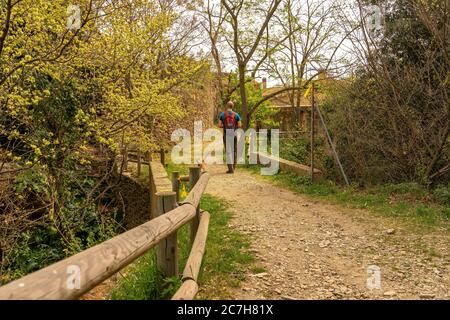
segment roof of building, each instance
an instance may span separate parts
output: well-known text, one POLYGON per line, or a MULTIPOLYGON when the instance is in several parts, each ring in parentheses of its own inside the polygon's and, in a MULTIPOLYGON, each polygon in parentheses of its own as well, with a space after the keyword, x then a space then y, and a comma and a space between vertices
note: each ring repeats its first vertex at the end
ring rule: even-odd
MULTIPOLYGON (((319 74, 318 80, 313 81, 318 85, 319 89, 317 90, 315 95, 316 101, 321 102, 325 100, 326 96, 325 92, 322 90, 320 90, 320 86, 325 86, 329 85, 338 81, 343 81, 328 76, 326 72, 322 72, 324 73, 319 74)), ((269 99, 269 100, 275 108, 292 108, 292 104, 290 98, 291 92, 287 91, 275 96, 269 99)), ((311 96, 305 97, 305 90, 303 90, 301 94, 300 101, 300 108, 311 108, 311 96)), ((270 95, 287 87, 285 86, 275 86, 269 88, 263 89, 263 97, 266 97, 270 95)))

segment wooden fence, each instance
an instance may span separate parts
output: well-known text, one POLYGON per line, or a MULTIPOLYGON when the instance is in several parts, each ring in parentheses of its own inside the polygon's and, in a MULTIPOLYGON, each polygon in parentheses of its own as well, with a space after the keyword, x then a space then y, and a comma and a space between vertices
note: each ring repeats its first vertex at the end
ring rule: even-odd
POLYGON ((141 176, 141 171, 142 165, 149 165, 153 160, 153 154, 158 154, 161 162, 166 167, 166 155, 168 151, 164 149, 161 149, 152 153, 150 152, 143 153, 140 149, 133 150, 129 150, 128 147, 123 147, 121 153, 123 158, 122 162, 124 171, 128 171, 128 162, 136 163, 137 167, 137 176, 141 176))
POLYGON ((173 299, 182 300, 189 300, 194 298, 198 290, 197 282, 205 247, 209 223, 209 213, 200 211, 200 201, 209 180, 209 173, 201 173, 200 168, 190 168, 190 180, 191 190, 185 201, 179 204, 177 197, 179 185, 178 180, 172 184, 169 180, 163 165, 159 163, 150 162, 150 177, 152 192, 150 221, 136 228, 78 254, 8 284, 0 287, 0 300, 67 300, 79 298, 156 246, 158 265, 167 276, 178 276, 177 230, 191 222, 191 230, 192 250, 182 276, 183 284, 173 299))
MULTIPOLYGON (((279 161, 280 171, 289 171, 293 172, 296 176, 306 176, 310 175, 311 171, 311 167, 300 164, 295 162, 280 158, 275 157, 259 151, 256 155, 259 159, 260 162, 265 163, 279 161)), ((314 169, 314 179, 319 180, 323 179, 323 174, 319 169, 314 169)))

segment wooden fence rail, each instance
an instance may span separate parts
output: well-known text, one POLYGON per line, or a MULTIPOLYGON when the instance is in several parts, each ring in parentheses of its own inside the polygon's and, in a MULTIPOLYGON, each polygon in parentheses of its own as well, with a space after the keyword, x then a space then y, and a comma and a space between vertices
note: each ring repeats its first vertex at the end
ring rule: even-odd
POLYGON ((210 216, 209 212, 201 212, 199 226, 190 255, 188 259, 182 276, 183 284, 171 300, 190 300, 194 299, 198 291, 198 278, 200 271, 205 250, 208 233, 210 216))
MULTIPOLYGON (((167 188, 166 181, 159 185, 164 176, 159 167, 150 163, 151 170, 152 191, 153 197, 152 214, 156 213, 154 219, 136 228, 71 257, 22 278, 0 287, 0 300, 67 300, 79 298, 159 244, 165 243, 163 247, 167 248, 165 241, 169 241, 172 248, 176 246, 176 233, 181 227, 198 218, 198 211, 200 200, 209 180, 209 176, 206 172, 200 176, 198 181, 192 188, 188 197, 185 202, 179 205, 174 200, 174 193, 169 194, 162 189, 167 188)), ((208 230, 209 214, 203 212, 200 219, 200 227, 194 242, 193 251, 188 262, 190 273, 185 270, 183 290, 179 295, 182 298, 193 298, 198 289, 196 282, 204 251, 204 247, 208 230)), ((158 251, 159 263, 168 274, 178 272, 174 266, 177 262, 176 252, 158 251)))
MULTIPOLYGON (((123 167, 124 171, 128 171, 128 164, 129 162, 137 164, 137 176, 140 176, 141 170, 142 165, 149 165, 152 161, 152 154, 151 152, 144 153, 139 149, 132 151, 130 151, 128 147, 124 146, 122 149, 123 163, 123 167)), ((153 154, 159 154, 160 162, 166 167, 166 154, 169 152, 165 149, 161 149, 153 152, 153 154)))
MULTIPOLYGON (((311 171, 311 167, 281 158, 277 158, 265 153, 259 152, 255 155, 258 156, 261 163, 268 163, 278 161, 280 167, 279 167, 281 171, 290 171, 299 176, 306 176, 310 175, 311 171)), ((316 180, 320 180, 323 178, 323 174, 319 169, 314 169, 314 177, 316 180)))

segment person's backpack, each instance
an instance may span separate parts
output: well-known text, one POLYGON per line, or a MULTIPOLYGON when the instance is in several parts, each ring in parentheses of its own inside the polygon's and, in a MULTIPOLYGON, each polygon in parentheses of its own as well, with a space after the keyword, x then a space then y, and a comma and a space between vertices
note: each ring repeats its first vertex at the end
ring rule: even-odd
POLYGON ((225 117, 224 128, 226 129, 230 129, 234 130, 237 128, 236 113, 234 112, 233 111, 231 115, 229 112, 225 112, 225 117))

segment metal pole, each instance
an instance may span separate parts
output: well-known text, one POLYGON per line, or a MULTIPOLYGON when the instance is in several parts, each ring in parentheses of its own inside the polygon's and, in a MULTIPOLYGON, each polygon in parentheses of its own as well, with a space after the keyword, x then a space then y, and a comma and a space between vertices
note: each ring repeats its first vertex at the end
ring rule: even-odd
POLYGON ((315 89, 315 85, 313 81, 312 85, 311 102, 311 154, 311 181, 314 182, 314 174, 315 168, 314 169, 315 162, 314 153, 315 145, 314 147, 315 137, 315 89))
POLYGON ((327 136, 328 142, 329 144, 332 149, 336 162, 337 162, 343 177, 347 186, 350 186, 350 184, 347 176, 344 170, 343 166, 341 162, 338 154, 334 146, 328 129, 326 125, 325 121, 321 112, 319 106, 315 106, 318 113, 320 119, 325 132, 327 136))

